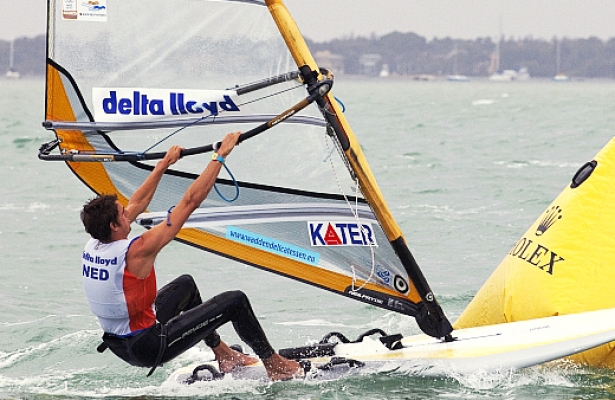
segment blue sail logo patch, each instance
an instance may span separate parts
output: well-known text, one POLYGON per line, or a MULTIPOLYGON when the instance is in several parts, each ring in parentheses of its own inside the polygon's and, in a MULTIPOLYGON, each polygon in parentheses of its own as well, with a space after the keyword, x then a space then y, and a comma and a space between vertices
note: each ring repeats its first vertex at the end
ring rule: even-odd
POLYGON ((240 109, 236 92, 231 90, 198 90, 194 89, 182 90, 159 89, 153 88, 101 88, 93 87, 92 96, 96 122, 128 122, 145 121, 168 118, 205 117, 218 115, 222 113, 247 114, 244 109, 240 109))
POLYGON ((312 246, 377 246, 373 228, 370 224, 360 224, 356 222, 339 222, 328 221, 324 222, 308 222, 308 232, 312 246))
POLYGON ((228 226, 226 232, 226 238, 233 241, 245 244, 252 247, 305 263, 313 265, 318 265, 320 257, 318 253, 272 238, 264 236, 254 232, 249 231, 233 226, 228 226))

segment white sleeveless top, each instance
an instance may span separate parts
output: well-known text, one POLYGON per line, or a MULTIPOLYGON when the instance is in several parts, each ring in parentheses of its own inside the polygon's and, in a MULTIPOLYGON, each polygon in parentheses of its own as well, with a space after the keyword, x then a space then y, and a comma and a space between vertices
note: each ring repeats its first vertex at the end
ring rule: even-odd
POLYGON ((98 318, 102 329, 106 332, 121 336, 128 335, 140 329, 148 328, 155 323, 155 317, 153 309, 153 298, 136 298, 134 290, 125 290, 126 282, 124 278, 128 278, 129 285, 138 282, 145 287, 151 286, 153 278, 153 294, 155 298, 155 273, 151 273, 146 279, 140 280, 125 271, 125 257, 131 241, 127 239, 115 241, 110 243, 103 243, 98 240, 91 238, 85 246, 82 256, 82 273, 85 292, 91 310, 98 318), (140 303, 139 307, 134 306, 136 302, 140 303))

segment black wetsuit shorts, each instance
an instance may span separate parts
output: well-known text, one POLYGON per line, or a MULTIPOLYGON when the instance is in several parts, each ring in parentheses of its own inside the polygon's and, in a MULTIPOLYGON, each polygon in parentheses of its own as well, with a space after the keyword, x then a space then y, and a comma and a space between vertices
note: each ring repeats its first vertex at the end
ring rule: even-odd
POLYGON ((103 341, 120 358, 132 365, 143 367, 155 367, 172 359, 194 346, 202 340, 211 348, 220 345, 220 338, 215 329, 230 321, 240 338, 262 359, 270 357, 274 352, 266 337, 264 332, 253 311, 247 296, 242 291, 226 291, 203 303, 193 278, 188 275, 182 275, 159 290, 156 297, 155 304, 157 323, 150 328, 129 337, 118 337, 107 333, 103 334, 103 341))

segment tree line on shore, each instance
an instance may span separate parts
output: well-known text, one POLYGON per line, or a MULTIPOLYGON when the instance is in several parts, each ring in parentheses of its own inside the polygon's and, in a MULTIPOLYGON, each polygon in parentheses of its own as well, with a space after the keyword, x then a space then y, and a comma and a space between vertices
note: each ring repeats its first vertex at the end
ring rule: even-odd
MULTIPOLYGON (((498 43, 490 38, 481 38, 473 40, 462 40, 447 38, 427 40, 413 33, 394 32, 383 36, 359 37, 350 37, 323 42, 306 41, 313 52, 328 52, 336 58, 340 70, 332 72, 361 75, 376 75, 386 66, 390 74, 411 76, 422 75, 443 75, 458 74, 470 76, 489 76, 494 57, 498 53, 498 70, 519 70, 526 67, 532 77, 551 77, 560 72, 572 77, 595 78, 615 78, 615 37, 605 41, 594 37, 585 39, 563 39, 541 40, 529 38, 521 39, 503 39, 498 43)), ((13 68, 23 75, 45 75, 45 35, 32 38, 19 38, 14 41, 13 68)), ((0 40, 0 72, 9 70, 10 42, 0 40)))
MULTIPOLYGON (((33 38, 22 37, 14 40, 13 47, 13 64, 12 68, 23 76, 35 76, 44 75, 45 70, 46 39, 45 35, 40 35, 33 38)), ((0 77, 11 67, 10 63, 11 55, 10 57, 11 42, 0 40, 0 77)))
POLYGON ((528 38, 517 40, 510 38, 501 40, 499 44, 490 38, 481 38, 474 40, 460 40, 448 38, 428 40, 413 33, 394 32, 383 36, 357 37, 338 39, 320 43, 312 42, 308 43, 313 52, 324 51, 342 57, 344 73, 353 74, 377 73, 381 71, 380 66, 386 64, 390 73, 401 75, 445 75, 458 74, 470 76, 487 76, 495 71, 489 71, 494 59, 499 54, 499 70, 519 70, 525 67, 533 77, 552 77, 558 73, 564 73, 573 77, 596 78, 615 78, 615 38, 605 41, 594 37, 586 39, 565 39, 539 40, 528 38), (380 56, 370 60, 379 60, 373 68, 362 61, 366 53, 380 56))

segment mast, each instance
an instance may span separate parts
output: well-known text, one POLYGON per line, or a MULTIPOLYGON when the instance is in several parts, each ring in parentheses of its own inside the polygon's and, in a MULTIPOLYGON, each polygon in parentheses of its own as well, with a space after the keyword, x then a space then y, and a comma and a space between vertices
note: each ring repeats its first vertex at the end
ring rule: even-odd
POLYGON ((553 80, 561 82, 569 81, 570 78, 565 74, 561 71, 561 47, 562 41, 556 38, 555 40, 556 54, 556 73, 554 77, 553 76, 553 80))
POLYGON ((500 15, 499 20, 499 31, 496 44, 495 52, 493 56, 492 65, 492 70, 489 72, 492 74, 498 73, 500 69, 501 46, 502 42, 502 18, 500 15))
POLYGON ((561 72, 561 42, 556 37, 556 75, 559 75, 561 72))
POLYGON ((10 43, 9 63, 9 71, 13 71, 14 63, 14 38, 10 43))
MULTIPOLYGON (((358 180, 362 191, 383 229, 390 243, 417 289, 425 307, 424 314, 416 317, 417 321, 424 332, 435 337, 450 337, 452 326, 444 314, 411 252, 407 245, 400 228, 394 219, 377 185, 371 170, 356 138, 332 94, 328 93, 325 97, 317 101, 327 121, 331 125, 358 180)), ((307 85, 308 89, 323 78, 317 65, 294 20, 281 0, 265 0, 267 5, 307 85)))
POLYGON ((9 58, 9 68, 5 75, 7 78, 18 79, 20 76, 19 72, 18 72, 14 70, 14 43, 15 39, 12 39, 10 43, 9 58))

